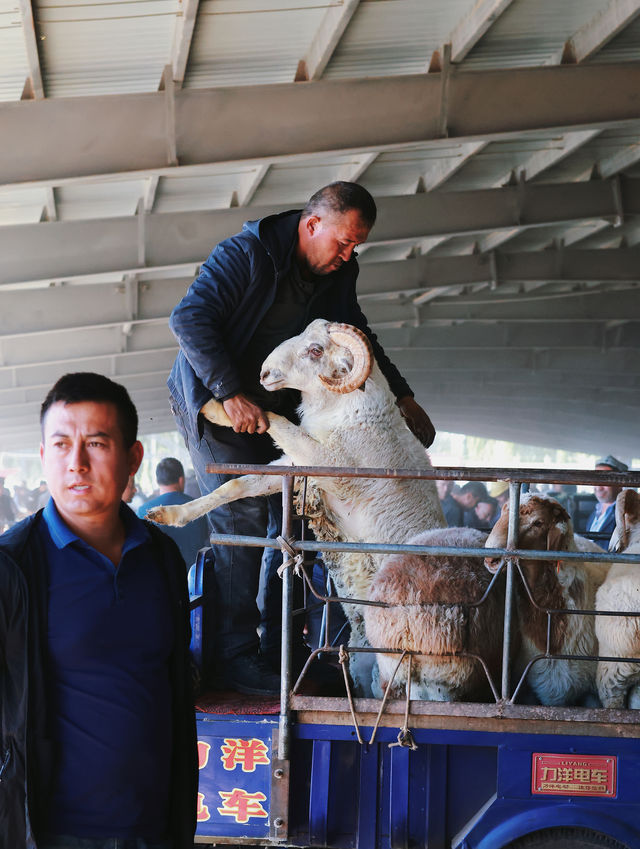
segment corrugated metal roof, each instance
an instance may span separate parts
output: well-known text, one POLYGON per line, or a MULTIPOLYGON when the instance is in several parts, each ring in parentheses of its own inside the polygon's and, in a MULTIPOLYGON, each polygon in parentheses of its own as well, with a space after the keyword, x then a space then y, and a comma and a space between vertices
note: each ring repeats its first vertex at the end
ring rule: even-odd
POLYGON ((640 123, 638 128, 626 128, 601 132, 592 140, 573 153, 571 157, 557 164, 540 175, 539 182, 571 182, 581 179, 587 179, 595 163, 606 163, 626 149, 635 148, 640 160, 640 123))
POLYGON ((583 26, 606 5, 602 0, 580 0, 576 2, 565 2, 557 0, 515 0, 465 59, 465 68, 474 69, 504 68, 543 65, 549 63, 562 49, 564 42, 583 26))
MULTIPOLYGON (((425 191, 467 191, 501 185, 514 170, 539 184, 588 180, 595 162, 607 173, 640 174, 640 112, 637 126, 597 132, 524 132, 498 142, 495 137, 397 145, 395 149, 340 150, 308 155, 293 146, 285 156, 269 161, 256 160, 172 168, 155 165, 148 171, 86 177, 68 172, 33 185, 0 186, 0 225, 36 223, 47 216, 59 218, 56 230, 44 222, 28 232, 29 238, 60 233, 69 221, 127 216, 122 228, 144 234, 134 215, 141 197, 153 214, 222 209, 240 203, 244 217, 252 218, 254 206, 301 206, 318 187, 336 179, 357 179, 379 199, 425 191)), ((49 300, 77 307, 76 318, 94 298, 72 299, 67 281, 79 292, 91 284, 116 292, 110 306, 128 302, 120 327, 116 309, 114 327, 88 327, 81 336, 64 333, 65 313, 46 315, 52 331, 7 347, 11 358, 0 365, 0 402, 12 386, 25 391, 81 357, 82 366, 124 376, 133 374, 150 399, 165 392, 161 371, 170 364, 173 340, 164 323, 173 302, 180 297, 199 258, 184 253, 184 246, 177 245, 174 266, 170 243, 154 259, 163 267, 142 269, 122 284, 117 248, 95 245, 101 266, 94 272, 92 246, 76 245, 83 262, 74 264, 74 245, 63 244, 56 260, 74 266, 44 280, 42 257, 29 265, 31 276, 13 270, 0 294, 15 297, 11 308, 28 334, 30 320, 18 300, 19 290, 56 284, 49 300), (145 320, 129 327, 129 314, 137 309, 145 320), (155 284, 161 276, 167 285, 160 290, 155 284)), ((176 34, 181 31, 185 0, 32 0, 45 94, 49 98, 157 91, 164 67, 172 61, 176 34)), ((345 0, 200 0, 192 42, 184 45, 188 57, 184 86, 193 88, 292 82, 299 63, 319 41, 324 25, 351 11, 345 0)), ((473 0, 360 0, 322 75, 333 80, 424 72, 434 50, 441 48, 460 24, 489 6, 473 0)), ((460 66, 463 72, 542 65, 558 61, 564 42, 608 8, 609 0, 515 0, 487 27, 460 66)), ((398 284, 404 260, 422 253, 434 257, 455 257, 479 249, 511 252, 540 251, 555 244, 606 249, 640 243, 640 221, 629 215, 618 228, 601 219, 527 229, 479 232, 451 237, 410 236, 398 229, 393 240, 362 246, 362 266, 397 261, 398 271, 384 270, 398 284)), ((18 100, 29 72, 27 49, 17 0, 0 0, 0 100, 18 100)), ((414 309, 404 295, 384 293, 368 297, 378 324, 415 325, 423 335, 437 308, 414 309)), ((608 63, 640 59, 640 17, 596 53, 589 63, 608 63)), ((430 378, 421 353, 402 348, 401 356, 417 392, 428 393, 430 378)), ((474 323, 472 307, 437 321, 454 324, 474 323)), ((428 290, 423 301, 454 306, 456 285, 445 299, 428 290)), ((141 396, 141 421, 148 422, 157 407, 146 408, 147 396, 141 396)), ((430 355, 446 368, 446 351, 434 349, 430 355)), ((443 412, 445 428, 456 416, 455 404, 443 412)), ((332 121, 329 108, 325 114, 304 117, 306 121, 332 121)), ((496 294, 485 288, 482 299, 500 301, 500 282, 496 294)), ((85 323, 100 325, 100 316, 90 309, 85 323)), ((529 320, 525 310, 513 319, 514 328, 529 320)), ((481 370, 486 359, 480 349, 474 367, 481 370)), ((484 418, 495 427, 495 407, 484 418)), ((42 157, 47 156, 46 134, 42 132, 42 157)), ((585 286, 566 282, 566 293, 585 286)), ((469 199, 481 218, 480 200, 469 199)), ((13 438, 21 441, 24 432, 16 427, 13 438)), ((148 229, 166 224, 159 216, 148 229)), ((533 280, 531 287, 546 286, 544 281, 533 280)), ((489 356, 488 373, 497 366, 489 356)), ((538 316, 542 333, 547 319, 538 316)), ((621 424, 620 438, 630 438, 621 424)), ((0 438, 6 428, 0 415, 0 438)), ((584 285, 597 289, 597 280, 584 285)), ((522 415, 513 426, 522 428, 522 415)))
POLYGON ((127 2, 101 0, 38 0, 35 22, 41 34, 41 59, 47 95, 53 97, 151 91, 157 90, 164 67, 170 55, 176 11, 176 0, 131 0, 127 2))
POLYGON ((609 63, 630 61, 634 61, 640 59, 640 17, 631 23, 620 33, 599 51, 595 55, 590 61, 593 63, 609 63))
POLYGON ((238 166, 235 169, 209 175, 202 175, 191 177, 168 176, 161 179, 158 185, 154 207, 155 212, 171 212, 200 209, 219 209, 228 208, 231 204, 233 193, 238 191, 240 185, 247 175, 251 173, 251 169, 238 166))
POLYGON ((63 186, 56 190, 56 204, 58 212, 58 218, 62 220, 73 220, 93 218, 104 218, 135 215, 138 200, 144 196, 145 182, 137 179, 137 181, 117 181, 63 186))
POLYGON ((20 12, 16 0, 1 0, 0 5, 0 101, 16 100, 20 98, 28 72, 25 44, 20 12))
POLYGON ((290 82, 294 80, 299 60, 303 57, 330 3, 322 0, 226 0, 204 0, 200 6, 185 82, 185 88, 290 82))
POLYGON ((6 225, 32 223, 40 221, 42 213, 46 200, 44 189, 36 188, 2 188, 0 192, 0 225, 6 225))
POLYGON ((337 156, 324 155, 315 157, 308 161, 303 161, 271 166, 253 199, 255 205, 265 205, 282 203, 283 199, 293 207, 304 204, 319 187, 338 178, 341 168, 349 168, 351 161, 349 155, 337 156))
POLYGON ((426 70, 433 51, 441 47, 460 18, 474 6, 472 0, 450 0, 446 2, 425 2, 421 0, 362 0, 324 75, 327 79, 419 73, 426 70))

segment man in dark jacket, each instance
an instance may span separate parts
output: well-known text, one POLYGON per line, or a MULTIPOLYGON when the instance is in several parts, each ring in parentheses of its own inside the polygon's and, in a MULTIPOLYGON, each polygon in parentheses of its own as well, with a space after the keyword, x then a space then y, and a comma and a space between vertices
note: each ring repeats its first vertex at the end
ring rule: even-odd
POLYGON ((137 414, 125 388, 98 374, 70 374, 60 379, 46 397, 41 414, 42 433, 41 456, 52 498, 45 507, 0 537, 0 849, 97 849, 111 843, 134 849, 192 849, 197 796, 197 757, 194 708, 189 669, 189 611, 184 564, 172 539, 141 520, 120 500, 129 475, 135 474, 142 458, 142 445, 136 440, 137 414))
MULTIPOLYGON (((295 421, 299 394, 290 390, 269 394, 259 385, 260 364, 279 343, 298 334, 315 318, 348 323, 363 329, 371 341, 378 364, 389 383, 409 427, 428 447, 435 434, 428 416, 414 400, 410 388, 383 351, 369 327, 356 299, 357 262, 355 248, 367 239, 377 211, 372 196, 358 184, 337 182, 316 192, 302 211, 296 210, 245 223, 242 232, 218 244, 202 267, 201 273, 173 312, 169 323, 181 347, 169 379, 172 412, 188 447, 202 494, 213 491, 229 477, 205 472, 207 463, 268 463, 280 455, 267 434, 268 422, 263 410, 275 411, 295 421), (233 430, 212 425, 199 412, 211 397, 221 401, 234 426, 233 430)), ((263 606, 262 656, 258 654, 257 628, 261 621, 256 602, 262 552, 254 548, 216 546, 214 550, 217 591, 216 608, 221 665, 227 684, 242 692, 262 694, 279 693, 279 616, 269 608, 278 609, 279 591, 269 594, 270 578, 263 581, 268 593, 263 606)), ((225 506, 208 515, 215 534, 274 535, 281 521, 279 496, 261 499, 246 499, 225 506)), ((265 553, 265 573, 273 573, 274 560, 265 553)))

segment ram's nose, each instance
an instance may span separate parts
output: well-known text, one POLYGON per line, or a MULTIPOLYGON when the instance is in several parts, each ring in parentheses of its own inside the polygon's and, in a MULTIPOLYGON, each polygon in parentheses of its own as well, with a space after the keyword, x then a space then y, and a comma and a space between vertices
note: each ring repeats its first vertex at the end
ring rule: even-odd
POLYGON ((500 568, 503 562, 503 557, 486 557, 484 560, 484 564, 487 569, 492 573, 496 573, 500 568))
POLYGON ((278 369, 273 367, 269 368, 263 368, 260 374, 260 382, 265 388, 272 384, 280 382, 283 377, 283 373, 278 369))

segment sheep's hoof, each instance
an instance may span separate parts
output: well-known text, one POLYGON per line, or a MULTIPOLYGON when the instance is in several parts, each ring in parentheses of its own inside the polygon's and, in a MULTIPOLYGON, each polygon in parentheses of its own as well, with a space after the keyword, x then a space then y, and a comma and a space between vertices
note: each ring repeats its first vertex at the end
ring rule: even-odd
POLYGON ((147 512, 145 518, 150 521, 159 524, 178 526, 182 526, 184 522, 180 520, 179 512, 175 508, 175 506, 162 506, 149 509, 147 512))

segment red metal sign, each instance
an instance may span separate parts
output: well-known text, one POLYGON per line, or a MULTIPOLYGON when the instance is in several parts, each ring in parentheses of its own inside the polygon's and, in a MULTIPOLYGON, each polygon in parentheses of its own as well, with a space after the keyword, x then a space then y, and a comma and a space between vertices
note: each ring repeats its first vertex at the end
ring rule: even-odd
POLYGON ((565 754, 533 753, 532 758, 532 793, 537 794, 606 797, 611 798, 615 796, 617 791, 617 758, 613 756, 604 756, 565 754))

